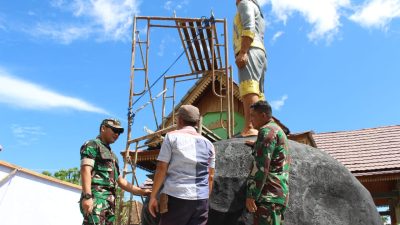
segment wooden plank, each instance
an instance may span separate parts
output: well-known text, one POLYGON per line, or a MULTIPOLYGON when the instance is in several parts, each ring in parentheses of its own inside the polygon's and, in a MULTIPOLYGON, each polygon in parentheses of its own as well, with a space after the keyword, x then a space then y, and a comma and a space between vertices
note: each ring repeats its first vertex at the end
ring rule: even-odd
POLYGON ((195 72, 189 57, 187 49, 185 46, 185 43, 184 38, 182 33, 181 24, 180 24, 176 21, 177 28, 178 26, 179 28, 177 29, 181 40, 182 46, 184 50, 186 56, 188 60, 189 65, 192 72, 192 73, 195 72))
POLYGON ((216 58, 220 59, 218 60, 220 64, 219 63, 219 68, 222 68, 222 62, 220 48, 219 46, 223 46, 227 43, 224 43, 224 45, 220 44, 219 45, 218 34, 216 28, 216 27, 215 23, 212 27, 215 34, 216 34, 215 38, 216 42, 215 40, 216 43, 215 44, 217 47, 218 57, 215 58, 218 59, 216 58))
MULTIPOLYGON (((192 41, 187 28, 184 27, 187 27, 186 23, 183 23, 186 25, 182 26, 182 22, 180 25, 184 28, 182 28, 184 34, 187 48, 190 54, 190 58, 192 59, 196 59, 196 57, 193 48, 192 41)), ((195 71, 199 71, 199 66, 198 68, 197 62, 192 60, 193 61, 191 61, 195 70, 195 71)))
MULTIPOLYGON (((207 35, 210 48, 211 54, 211 58, 212 56, 212 52, 214 52, 214 69, 218 69, 218 66, 216 58, 221 56, 217 55, 216 54, 212 41, 213 42, 212 39, 213 38, 212 35, 211 27, 207 27, 206 30, 207 35)), ((214 44, 218 44, 216 43, 214 43, 214 44)), ((213 60, 212 58, 211 60, 213 60)))
MULTIPOLYGON (((207 70, 211 70, 212 66, 211 65, 211 61, 209 53, 209 48, 210 50, 212 49, 208 47, 204 33, 204 28, 202 28, 202 29, 198 31, 201 39, 201 42, 203 50, 205 56, 205 60, 208 68, 207 69, 207 70)), ((196 23, 198 27, 202 27, 202 25, 200 21, 197 21, 196 23)))
MULTIPOLYGON (((143 206, 142 203, 141 203, 137 201, 132 201, 130 207, 127 205, 123 207, 127 207, 131 209, 129 218, 130 220, 131 221, 127 224, 130 225, 137 225, 141 224, 141 215, 143 206)), ((129 204, 129 203, 130 202, 126 203, 129 204)))
POLYGON ((197 57, 196 60, 199 60, 201 68, 204 72, 205 69, 205 66, 203 61, 202 50, 200 47, 199 40, 199 35, 197 35, 196 30, 196 29, 192 27, 194 27, 194 23, 193 22, 189 22, 190 29, 192 37, 192 39, 196 49, 198 59, 197 57))
POLYGON ((130 144, 144 140, 149 139, 153 137, 167 133, 167 132, 175 130, 177 127, 176 125, 172 125, 172 126, 166 128, 158 131, 151 134, 146 135, 138 138, 134 139, 128 141, 128 144, 130 144))
POLYGON ((371 194, 374 200, 375 199, 389 199, 398 198, 399 196, 399 190, 395 190, 397 191, 384 192, 372 193, 371 194))

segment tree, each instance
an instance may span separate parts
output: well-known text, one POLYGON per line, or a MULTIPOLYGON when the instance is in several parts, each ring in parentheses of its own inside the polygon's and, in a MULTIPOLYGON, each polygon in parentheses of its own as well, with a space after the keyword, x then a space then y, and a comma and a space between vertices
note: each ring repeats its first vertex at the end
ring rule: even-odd
POLYGON ((42 174, 49 176, 52 176, 51 172, 47 171, 43 171, 42 174))
POLYGON ((380 217, 382 218, 381 219, 384 225, 388 224, 389 220, 389 216, 385 215, 380 217))
POLYGON ((126 225, 128 224, 129 210, 128 211, 129 207, 128 202, 126 202, 123 200, 123 196, 121 199, 121 192, 122 192, 121 188, 118 187, 116 193, 116 203, 115 207, 116 223, 120 222, 120 225, 126 225), (122 205, 123 203, 122 209, 120 208, 121 200, 123 202, 122 205))
POLYGON ((54 175, 53 175, 48 171, 43 171, 42 174, 49 176, 51 176, 64 181, 79 185, 80 183, 80 172, 78 168, 76 167, 68 169, 62 169, 54 173, 54 175))

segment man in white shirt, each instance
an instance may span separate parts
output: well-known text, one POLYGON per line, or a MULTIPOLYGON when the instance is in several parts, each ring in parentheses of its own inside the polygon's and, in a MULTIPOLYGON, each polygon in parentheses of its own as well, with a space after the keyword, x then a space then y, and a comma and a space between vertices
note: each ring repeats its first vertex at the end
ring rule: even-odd
POLYGON ((160 225, 206 225, 208 217, 208 199, 212 189, 215 164, 215 152, 213 144, 208 140, 196 132, 195 126, 197 126, 200 118, 199 109, 191 105, 183 105, 178 109, 177 122, 178 130, 167 133, 161 148, 159 156, 154 180, 153 189, 149 203, 149 211, 155 217, 159 209, 157 195, 163 184, 164 184, 160 194, 168 198, 168 209, 166 213, 161 212, 160 225))

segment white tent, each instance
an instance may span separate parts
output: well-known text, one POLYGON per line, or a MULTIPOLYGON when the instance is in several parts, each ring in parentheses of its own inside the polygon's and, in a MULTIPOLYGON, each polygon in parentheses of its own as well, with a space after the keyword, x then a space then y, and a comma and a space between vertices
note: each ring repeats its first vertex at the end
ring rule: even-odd
POLYGON ((61 181, 57 179, 50 177, 1 161, 0 162, 0 224, 5 225, 75 225, 82 224, 82 217, 79 210, 79 206, 78 202, 80 197, 81 190, 80 186, 61 181))

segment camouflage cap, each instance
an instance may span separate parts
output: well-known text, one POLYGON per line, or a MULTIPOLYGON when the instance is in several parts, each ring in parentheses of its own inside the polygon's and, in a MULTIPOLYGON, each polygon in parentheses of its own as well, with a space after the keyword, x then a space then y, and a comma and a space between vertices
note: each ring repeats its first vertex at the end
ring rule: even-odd
POLYGON ((109 119, 104 119, 101 124, 101 126, 104 125, 108 127, 116 129, 119 133, 123 133, 124 132, 124 128, 121 125, 120 121, 118 119, 112 118, 107 118, 109 119))
POLYGON ((182 105, 178 110, 177 115, 185 121, 191 122, 195 122, 199 121, 200 117, 200 113, 198 108, 192 105, 182 105))

